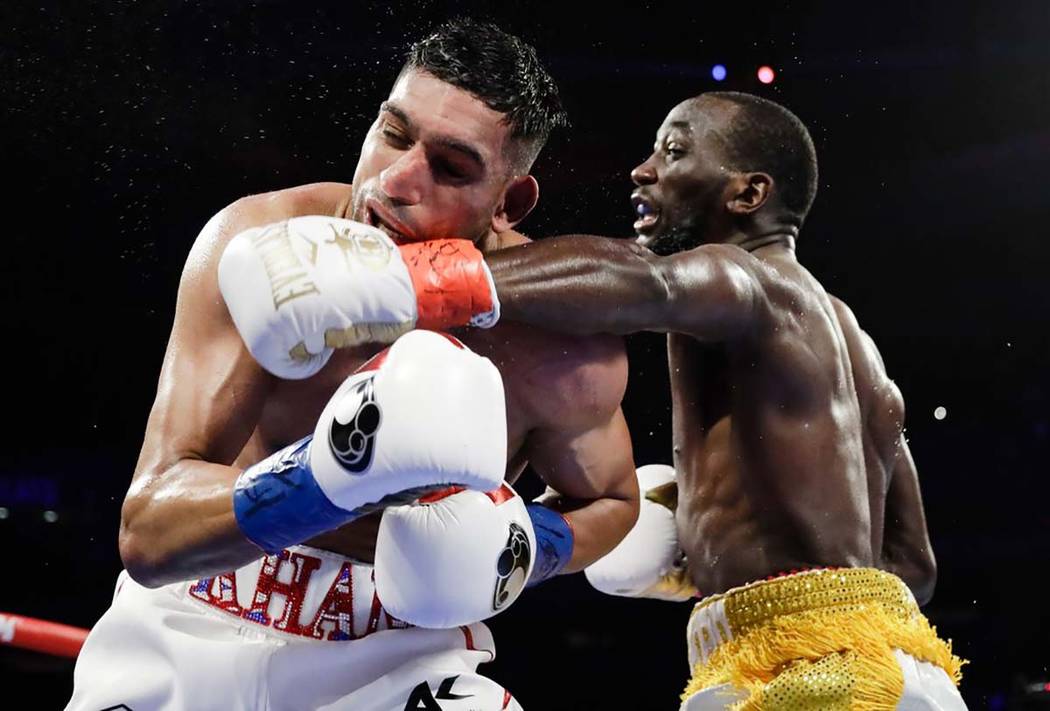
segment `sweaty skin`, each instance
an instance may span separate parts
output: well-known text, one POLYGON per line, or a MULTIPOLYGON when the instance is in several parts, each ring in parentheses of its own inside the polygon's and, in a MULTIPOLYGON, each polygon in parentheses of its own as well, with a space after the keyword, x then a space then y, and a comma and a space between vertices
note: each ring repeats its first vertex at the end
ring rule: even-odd
MULTIPOLYGON (((228 241, 243 230, 300 215, 350 217, 376 225, 398 240, 457 235, 473 238, 484 252, 525 240, 509 230, 535 203, 535 181, 528 176, 503 179, 502 151, 507 129, 498 114, 470 95, 419 71, 403 73, 365 139, 353 184, 321 183, 244 198, 221 211, 206 225, 190 252, 180 285, 174 323, 137 467, 123 506, 119 542, 124 567, 141 585, 154 586, 230 571, 259 558, 263 552, 242 536, 233 513, 232 488, 241 470, 312 431, 325 404, 343 380, 383 346, 338 351, 318 374, 303 381, 281 381, 263 370, 249 354, 233 324, 218 287, 217 263, 228 241)), ((508 423, 508 480, 513 481, 527 464, 559 494, 545 503, 565 513, 576 534, 573 556, 564 572, 577 571, 610 550, 630 528, 637 516, 638 496, 629 435, 619 406, 626 386, 626 360, 621 340, 615 337, 581 338, 508 323, 488 331, 459 333, 468 347, 492 360, 504 377, 508 423)), ((363 561, 372 561, 379 515, 371 515, 307 542, 363 561)))
POLYGON ((931 597, 936 574, 914 465, 903 434, 904 409, 902 395, 889 378, 877 349, 843 302, 831 297, 794 256, 795 227, 780 223, 770 205, 768 176, 729 176, 718 168, 719 123, 732 117, 724 108, 687 102, 671 112, 660 131, 654 154, 631 175, 659 213, 642 224, 640 243, 586 236, 554 238, 487 255, 506 320, 543 324, 574 334, 666 332, 673 406, 674 459, 679 481, 677 525, 692 579, 702 594, 712 594, 790 570, 829 566, 876 566, 902 576, 922 604, 931 597), (678 228, 701 232, 709 242, 662 258, 643 246, 670 235, 679 240, 678 228))
MULTIPOLYGON (((174 328, 136 474, 123 511, 121 541, 129 573, 154 585, 227 571, 258 558, 262 552, 242 537, 232 513, 231 488, 239 472, 290 442, 312 433, 323 407, 341 382, 383 346, 338 351, 318 374, 304 381, 282 381, 266 373, 248 354, 233 325, 218 290, 215 263, 226 242, 243 229, 294 216, 313 214, 343 215, 350 185, 317 184, 239 200, 210 223, 194 248, 179 297, 174 328), (148 551, 133 548, 137 541, 150 542, 148 551)), ((578 570, 610 549, 634 521, 637 497, 629 437, 619 406, 626 383, 626 360, 619 339, 573 337, 508 323, 484 332, 471 331, 458 334, 470 349, 491 359, 504 376, 508 423, 508 480, 514 482, 527 463, 564 497, 553 506, 567 512, 578 536, 567 572, 578 570)), ((360 560, 372 561, 379 515, 370 515, 306 543, 360 560)))

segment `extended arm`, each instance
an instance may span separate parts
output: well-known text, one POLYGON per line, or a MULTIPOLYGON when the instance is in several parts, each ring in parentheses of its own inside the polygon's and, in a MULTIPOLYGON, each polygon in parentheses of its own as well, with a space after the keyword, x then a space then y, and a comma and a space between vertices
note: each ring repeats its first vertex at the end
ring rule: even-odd
POLYGON ((603 332, 623 334, 646 330, 682 333, 704 340, 723 340, 743 330, 753 317, 761 297, 759 283, 751 268, 749 254, 733 246, 709 245, 664 258, 630 241, 588 236, 566 236, 530 243, 486 255, 486 261, 493 276, 504 319, 530 323, 565 332, 583 334, 603 332))
MULTIPOLYGON (((296 308, 260 309, 259 285, 266 293, 266 277, 249 279, 257 286, 230 304, 234 319, 252 352, 271 373, 290 378, 308 377, 325 363, 333 350, 365 343, 387 342, 411 328, 447 329, 468 324, 488 328, 502 318, 578 335, 650 331, 682 333, 706 341, 728 340, 748 329, 766 305, 761 264, 744 250, 731 245, 706 245, 665 258, 626 240, 587 236, 559 237, 490 252, 484 256, 466 240, 437 240, 396 246, 380 231, 353 222, 327 219, 331 229, 367 239, 368 266, 349 280, 337 265, 340 260, 304 258, 319 249, 343 249, 339 242, 320 240, 290 258, 311 276, 317 298, 296 300, 296 308), (289 339, 271 339, 273 331, 283 332, 289 339), (376 268, 375 255, 381 255, 382 268, 376 268)), ((262 276, 269 235, 255 236, 228 251, 228 263, 262 276)))

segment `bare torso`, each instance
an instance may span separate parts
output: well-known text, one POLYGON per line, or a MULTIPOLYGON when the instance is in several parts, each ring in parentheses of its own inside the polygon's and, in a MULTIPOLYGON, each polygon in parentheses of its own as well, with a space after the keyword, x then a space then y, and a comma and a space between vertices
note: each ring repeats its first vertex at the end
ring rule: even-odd
MULTIPOLYGON (((490 359, 503 375, 507 411, 508 441, 507 481, 514 482, 528 464, 523 449, 531 430, 556 423, 579 404, 572 401, 573 384, 578 384, 581 365, 615 360, 622 347, 617 339, 610 337, 581 337, 559 334, 520 324, 505 323, 488 330, 464 329, 455 333, 471 350, 490 359)), ((311 433, 324 406, 340 384, 357 368, 384 347, 376 345, 338 351, 319 373, 305 381, 279 381, 271 391, 262 409, 258 425, 234 463, 239 467, 247 467, 285 445, 311 433)), ((312 545, 366 561, 372 561, 379 514, 374 514, 308 541, 312 545)), ((305 199, 301 195, 287 217, 305 214, 342 215, 349 195, 327 184, 319 187, 305 199)), ((498 248, 526 240, 515 233, 508 233, 491 246, 498 248)))
POLYGON ((862 344, 864 336, 852 319, 840 319, 837 309, 842 308, 793 257, 760 258, 768 272, 765 288, 770 307, 764 320, 742 337, 723 343, 703 343, 687 335, 669 334, 668 345, 673 404, 674 451, 680 489, 677 519, 680 537, 694 583, 706 595, 779 573, 813 567, 878 565, 882 543, 885 500, 900 432, 900 395, 862 344))

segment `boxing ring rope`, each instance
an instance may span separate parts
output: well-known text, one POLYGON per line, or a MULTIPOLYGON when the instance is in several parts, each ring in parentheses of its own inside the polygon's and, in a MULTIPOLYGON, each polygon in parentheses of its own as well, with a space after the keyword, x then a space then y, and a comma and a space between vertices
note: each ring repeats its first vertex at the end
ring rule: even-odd
POLYGON ((82 628, 16 614, 0 612, 0 644, 40 652, 57 656, 75 658, 78 654, 89 631, 82 628))

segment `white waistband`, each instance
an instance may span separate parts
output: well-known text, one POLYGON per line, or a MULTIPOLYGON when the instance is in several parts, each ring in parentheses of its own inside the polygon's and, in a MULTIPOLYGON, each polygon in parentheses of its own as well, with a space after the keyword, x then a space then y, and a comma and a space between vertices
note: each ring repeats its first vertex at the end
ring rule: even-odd
POLYGON ((716 648, 723 643, 730 641, 733 637, 729 622, 726 616, 724 599, 718 599, 706 605, 697 604, 688 622, 687 631, 688 652, 690 668, 701 662, 705 663, 716 648))

